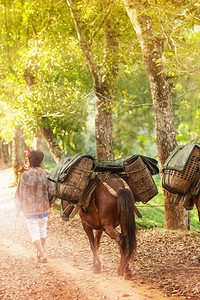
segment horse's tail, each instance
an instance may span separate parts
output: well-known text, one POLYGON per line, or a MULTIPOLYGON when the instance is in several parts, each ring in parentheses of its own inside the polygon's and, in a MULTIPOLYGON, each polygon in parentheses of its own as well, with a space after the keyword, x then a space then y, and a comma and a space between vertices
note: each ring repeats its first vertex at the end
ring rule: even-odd
POLYGON ((120 189, 117 193, 119 218, 121 229, 122 245, 122 249, 126 255, 128 259, 129 259, 135 250, 136 248, 136 227, 134 211, 133 198, 131 192, 127 189, 120 189))

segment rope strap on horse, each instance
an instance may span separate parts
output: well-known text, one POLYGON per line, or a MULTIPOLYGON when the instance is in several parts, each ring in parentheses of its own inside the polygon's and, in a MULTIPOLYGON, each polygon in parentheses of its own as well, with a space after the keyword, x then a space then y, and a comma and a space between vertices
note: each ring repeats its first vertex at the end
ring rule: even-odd
POLYGON ((112 188, 105 182, 102 182, 103 184, 110 193, 112 195, 115 197, 117 197, 117 192, 112 188))
MULTIPOLYGON (((102 183, 110 193, 112 195, 115 197, 117 197, 117 192, 105 182, 102 181, 102 183)), ((133 201, 134 199, 134 197, 132 192, 129 186, 126 182, 126 181, 119 177, 119 178, 122 182, 124 185, 125 189, 129 190, 130 191, 132 196, 133 196, 133 201)), ((138 209, 137 208, 134 203, 134 200, 133 202, 133 209, 136 214, 139 218, 142 218, 142 216, 138 209)))
POLYGON ((125 188, 129 190, 131 192, 132 192, 129 186, 125 180, 124 180, 120 177, 119 177, 122 182, 123 183, 125 188))

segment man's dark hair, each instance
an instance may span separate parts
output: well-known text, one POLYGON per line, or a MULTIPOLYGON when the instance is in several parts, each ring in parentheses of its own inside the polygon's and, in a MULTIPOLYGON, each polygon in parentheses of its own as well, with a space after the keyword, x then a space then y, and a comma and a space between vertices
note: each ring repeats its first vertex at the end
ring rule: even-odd
POLYGON ((44 153, 42 151, 36 150, 32 150, 29 154, 28 158, 29 160, 30 166, 33 167, 40 167, 40 163, 43 161, 44 157, 44 153))

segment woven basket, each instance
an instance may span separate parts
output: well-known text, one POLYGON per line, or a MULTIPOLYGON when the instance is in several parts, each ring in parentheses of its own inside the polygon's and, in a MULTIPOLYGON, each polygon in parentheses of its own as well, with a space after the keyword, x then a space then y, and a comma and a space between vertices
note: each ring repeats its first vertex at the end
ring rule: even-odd
POLYGON ((169 191, 173 193, 186 194, 189 190, 193 181, 199 170, 200 151, 199 147, 195 146, 192 151, 190 157, 184 170, 180 171, 168 169, 167 168, 164 172, 162 183, 163 187, 169 191))
POLYGON ((61 183, 60 182, 56 183, 56 193, 58 198, 64 199, 70 202, 75 204, 79 202, 82 198, 82 196, 89 182, 90 177, 92 168, 93 168, 93 161, 90 159, 86 158, 82 158, 72 170, 67 178, 65 182, 61 183))
POLYGON ((125 169, 128 175, 127 180, 128 183, 133 193, 136 202, 140 201, 144 203, 148 202, 151 199, 156 195, 157 195, 158 191, 151 174, 147 167, 139 156, 136 161, 129 165, 125 167, 125 169))

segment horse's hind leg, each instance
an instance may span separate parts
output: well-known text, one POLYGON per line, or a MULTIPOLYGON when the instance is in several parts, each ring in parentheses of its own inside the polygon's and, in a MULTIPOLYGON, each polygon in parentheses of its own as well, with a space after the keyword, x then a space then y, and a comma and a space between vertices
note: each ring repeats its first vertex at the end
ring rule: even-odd
POLYGON ((113 226, 107 225, 108 226, 104 226, 104 228, 107 234, 113 239, 117 242, 120 248, 120 252, 121 256, 119 267, 117 273, 120 276, 125 276, 125 279, 130 279, 132 275, 131 274, 131 270, 130 270, 128 262, 130 260, 125 256, 126 240, 125 242, 123 236, 122 232, 121 235, 113 226))
MULTIPOLYGON (((90 245, 90 247, 93 253, 93 261, 94 273, 98 274, 99 273, 101 272, 101 264, 98 256, 97 253, 96 243, 94 238, 93 229, 88 226, 87 225, 86 223, 82 222, 83 227, 85 231, 86 232, 89 239, 90 245)), ((100 239, 101 235, 100 234, 98 238, 97 236, 97 240, 99 243, 100 239)))
POLYGON ((124 277, 127 281, 128 280, 132 278, 132 273, 129 267, 128 261, 127 264, 125 271, 124 269, 124 277))
POLYGON ((121 254, 120 263, 117 271, 117 275, 119 276, 123 276, 124 272, 123 274, 123 268, 124 254, 124 250, 123 252, 121 245, 120 248, 120 256, 121 254))
POLYGON ((117 274, 120 276, 123 276, 124 274, 125 279, 128 280, 132 277, 132 275, 131 271, 129 267, 129 260, 126 256, 124 250, 124 248, 123 250, 121 246, 120 249, 120 255, 121 253, 120 265, 119 265, 117 274))
POLYGON ((113 226, 109 225, 104 225, 104 229, 106 233, 107 233, 109 237, 113 239, 118 243, 120 250, 121 257, 120 262, 120 264, 117 273, 119 276, 123 276, 124 274, 124 270, 126 266, 125 261, 126 259, 124 253, 123 247, 123 243, 122 234, 119 233, 113 226))
POLYGON ((99 249, 100 245, 100 241, 103 231, 104 230, 96 230, 95 241, 95 245, 96 251, 99 249))
POLYGON ((104 225, 103 227, 105 231, 110 238, 115 240, 121 248, 121 242, 120 233, 111 225, 104 225))

